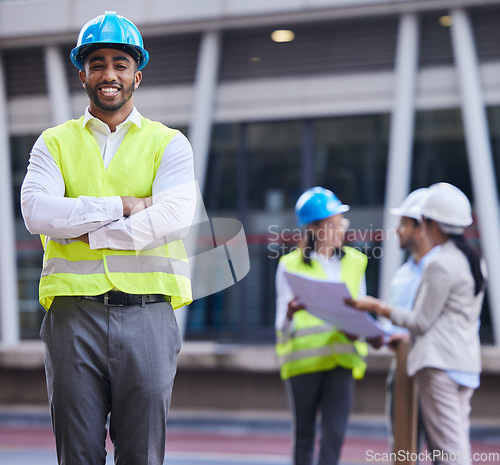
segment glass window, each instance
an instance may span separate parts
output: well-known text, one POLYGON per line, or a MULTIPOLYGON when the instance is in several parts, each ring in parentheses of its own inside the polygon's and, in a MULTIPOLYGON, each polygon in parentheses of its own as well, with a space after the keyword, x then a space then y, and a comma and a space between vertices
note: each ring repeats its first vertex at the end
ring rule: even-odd
POLYGON ((266 246, 252 241, 251 237, 247 237, 250 261, 250 272, 241 281, 222 291, 193 302, 189 309, 186 333, 186 338, 191 340, 208 339, 215 339, 221 341, 270 341, 274 340, 274 305, 275 300, 274 287, 274 279, 277 260, 268 260, 266 246))
MULTIPOLYGON (((467 195, 473 204, 474 198, 468 166, 467 151, 463 129, 461 112, 457 109, 446 110, 418 112, 416 117, 412 179, 412 189, 443 181, 457 186, 467 195)), ((493 151, 499 156, 498 143, 500 131, 500 111, 496 108, 491 108, 488 113, 493 151)), ((492 342, 491 323, 487 297, 484 302, 481 318, 481 337, 483 342, 492 342)), ((468 238, 475 246, 480 247, 480 241, 476 223, 465 231, 468 238)))
POLYGON ((300 194, 301 178, 301 163, 303 128, 303 123, 299 121, 283 121, 279 122, 256 123, 248 124, 246 135, 246 153, 248 172, 248 203, 250 210, 280 210, 284 207, 292 208, 300 194))
POLYGON ((439 18, 448 13, 445 11, 436 11, 431 13, 423 15, 420 20, 420 34, 419 63, 419 68, 448 65, 452 66, 454 62, 451 40, 450 28, 441 26, 439 18))
POLYGON ((20 206, 20 189, 25 176, 31 150, 38 135, 27 135, 10 137, 11 155, 11 165, 13 176, 14 202, 16 241, 18 282, 21 339, 38 339, 39 335, 40 324, 45 312, 38 301, 38 288, 42 264, 42 248, 39 236, 33 236, 27 231, 22 218, 20 206))
POLYGON ((473 201, 473 195, 471 187, 461 113, 458 109, 446 110, 418 112, 416 116, 413 159, 411 185, 413 189, 426 186, 441 181, 448 182, 457 186, 473 201))
POLYGON ((222 210, 229 216, 241 218, 245 225, 251 266, 249 274, 241 281, 229 288, 214 295, 198 300, 191 306, 188 319, 187 336, 191 338, 203 338, 216 334, 223 339, 272 339, 274 335, 274 277, 277 260, 269 260, 266 238, 267 230, 272 221, 281 224, 279 216, 291 210, 300 194, 302 153, 303 123, 298 121, 283 121, 281 122, 253 123, 234 125, 216 125, 213 132, 204 198, 210 216, 222 210))
POLYGON ((206 207, 209 211, 236 210, 238 198, 238 172, 237 167, 239 144, 240 130, 240 126, 236 124, 218 124, 213 127, 212 136, 205 187, 204 200, 206 207))
MULTIPOLYGON (((215 126, 213 134, 205 194, 209 215, 224 209, 228 216, 238 217, 244 222, 249 248, 251 270, 244 279, 226 290, 195 302, 191 307, 188 319, 187 338, 212 338, 220 340, 274 340, 274 324, 275 302, 274 277, 278 259, 293 244, 289 237, 276 238, 276 233, 295 227, 294 204, 306 185, 321 185, 332 189, 342 201, 353 207, 348 214, 354 234, 351 245, 360 249, 370 257, 366 275, 369 295, 377 295, 381 249, 381 236, 375 232, 381 226, 385 196, 390 115, 365 115, 301 121, 264 122, 215 126)), ((411 182, 412 189, 443 181, 457 185, 473 200, 460 110, 419 111, 416 117, 411 182)), ((498 174, 500 163, 500 107, 489 108, 489 121, 498 174)), ((482 318, 481 334, 484 342, 491 338, 491 323, 486 300, 482 318)))
POLYGON ((3 52, 6 92, 7 99, 11 99, 15 97, 38 95, 44 95, 47 91, 47 79, 45 71, 43 48, 30 47, 32 48, 22 48, 8 49, 3 52))
POLYGON ((315 122, 315 134, 316 140, 313 172, 316 184, 333 190, 343 202, 353 206, 380 205, 384 204, 387 154, 388 149, 389 115, 369 115, 362 116, 323 119, 315 122))
POLYGON ((226 81, 254 78, 285 77, 305 75, 319 75, 393 69, 394 63, 397 28, 397 16, 393 16, 336 21, 324 21, 313 23, 266 26, 255 28, 242 28, 225 31, 221 56, 220 79, 226 81), (272 42, 271 35, 274 29, 284 29, 292 29, 295 36, 291 42, 272 42))
MULTIPOLYGON (((226 339, 274 340, 275 295, 274 282, 279 256, 291 245, 285 237, 270 245, 268 238, 287 228, 296 228, 294 206, 305 185, 311 185, 313 176, 315 183, 333 188, 346 203, 362 205, 376 205, 379 210, 384 198, 389 115, 374 115, 360 117, 335 118, 312 121, 287 121, 250 123, 238 125, 217 125, 214 129, 204 198, 210 214, 223 209, 229 215, 236 215, 244 221, 249 249, 251 270, 243 280, 226 290, 197 301, 191 306, 188 320, 187 337, 192 339, 211 337, 226 339)), ((368 285, 371 293, 376 290, 379 258, 374 256, 367 274, 368 285)), ((377 243, 353 243, 371 256, 371 250, 377 243)))
POLYGON ((11 158, 11 166, 13 178, 13 189, 14 209, 16 218, 21 218, 20 199, 20 191, 22 183, 26 174, 26 170, 28 165, 31 150, 39 135, 28 135, 24 136, 15 136, 10 138, 11 158))
POLYGON ((492 150, 493 153, 495 174, 497 183, 497 189, 499 189, 500 183, 500 105, 495 107, 491 107, 487 109, 487 114, 489 126, 489 131, 492 150))
POLYGON ((473 29, 478 58, 479 62, 497 62, 500 58, 500 51, 498 45, 500 38, 500 29, 497 27, 500 19, 500 9, 497 5, 486 8, 483 6, 480 8, 469 10, 473 29))

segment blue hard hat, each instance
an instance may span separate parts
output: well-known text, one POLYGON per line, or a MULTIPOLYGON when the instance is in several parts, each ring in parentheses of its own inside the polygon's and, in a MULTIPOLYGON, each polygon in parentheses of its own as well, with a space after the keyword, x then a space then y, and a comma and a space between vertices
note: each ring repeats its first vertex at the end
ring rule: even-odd
POLYGON ((295 210, 298 224, 301 226, 309 223, 327 218, 334 215, 346 212, 351 208, 347 205, 342 204, 335 194, 331 191, 322 187, 314 187, 305 191, 299 198, 295 206, 295 210))
POLYGON ((145 66, 149 60, 149 54, 143 47, 143 42, 142 37, 137 27, 129 20, 119 15, 114 11, 106 11, 104 15, 99 16, 86 23, 81 30, 77 42, 77 46, 71 51, 70 56, 73 63, 78 69, 83 70, 83 58, 94 50, 107 47, 122 50, 129 54, 137 61, 139 71, 145 66))

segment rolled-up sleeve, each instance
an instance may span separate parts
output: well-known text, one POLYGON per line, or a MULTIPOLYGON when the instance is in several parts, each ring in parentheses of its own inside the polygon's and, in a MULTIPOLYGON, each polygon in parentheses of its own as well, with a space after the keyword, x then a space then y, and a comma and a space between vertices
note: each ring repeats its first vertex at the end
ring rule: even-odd
POLYGON ((33 234, 41 234, 60 239, 71 239, 93 231, 122 217, 123 213, 123 205, 120 197, 97 197, 81 196, 77 198, 71 198, 65 197, 65 185, 63 177, 57 165, 45 144, 44 139, 40 136, 33 147, 26 175, 21 190, 21 205, 22 213, 27 229, 33 234))

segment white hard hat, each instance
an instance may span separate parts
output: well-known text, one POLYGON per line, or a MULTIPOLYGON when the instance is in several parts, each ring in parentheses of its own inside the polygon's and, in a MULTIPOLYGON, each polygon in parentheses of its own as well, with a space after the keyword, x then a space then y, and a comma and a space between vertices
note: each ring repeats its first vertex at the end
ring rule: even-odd
POLYGON ((461 234, 467 226, 473 223, 471 211, 471 205, 466 195, 459 188, 447 183, 437 183, 429 187, 427 197, 422 204, 421 211, 422 217, 428 218, 436 221, 443 232, 447 234, 461 234))
POLYGON ((402 203, 398 208, 393 208, 389 211, 395 215, 408 217, 414 219, 418 221, 421 219, 421 206, 428 193, 428 188, 420 188, 411 192, 402 203))

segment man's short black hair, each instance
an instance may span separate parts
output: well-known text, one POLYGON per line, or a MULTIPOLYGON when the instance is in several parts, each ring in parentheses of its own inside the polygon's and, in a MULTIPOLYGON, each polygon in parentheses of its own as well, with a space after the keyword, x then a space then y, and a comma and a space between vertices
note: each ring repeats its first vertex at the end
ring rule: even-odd
POLYGON ((80 53, 82 64, 87 56, 93 52, 100 49, 107 48, 123 51, 131 56, 138 67, 141 57, 140 53, 133 47, 129 46, 125 44, 111 43, 96 43, 89 46, 83 49, 80 53))

